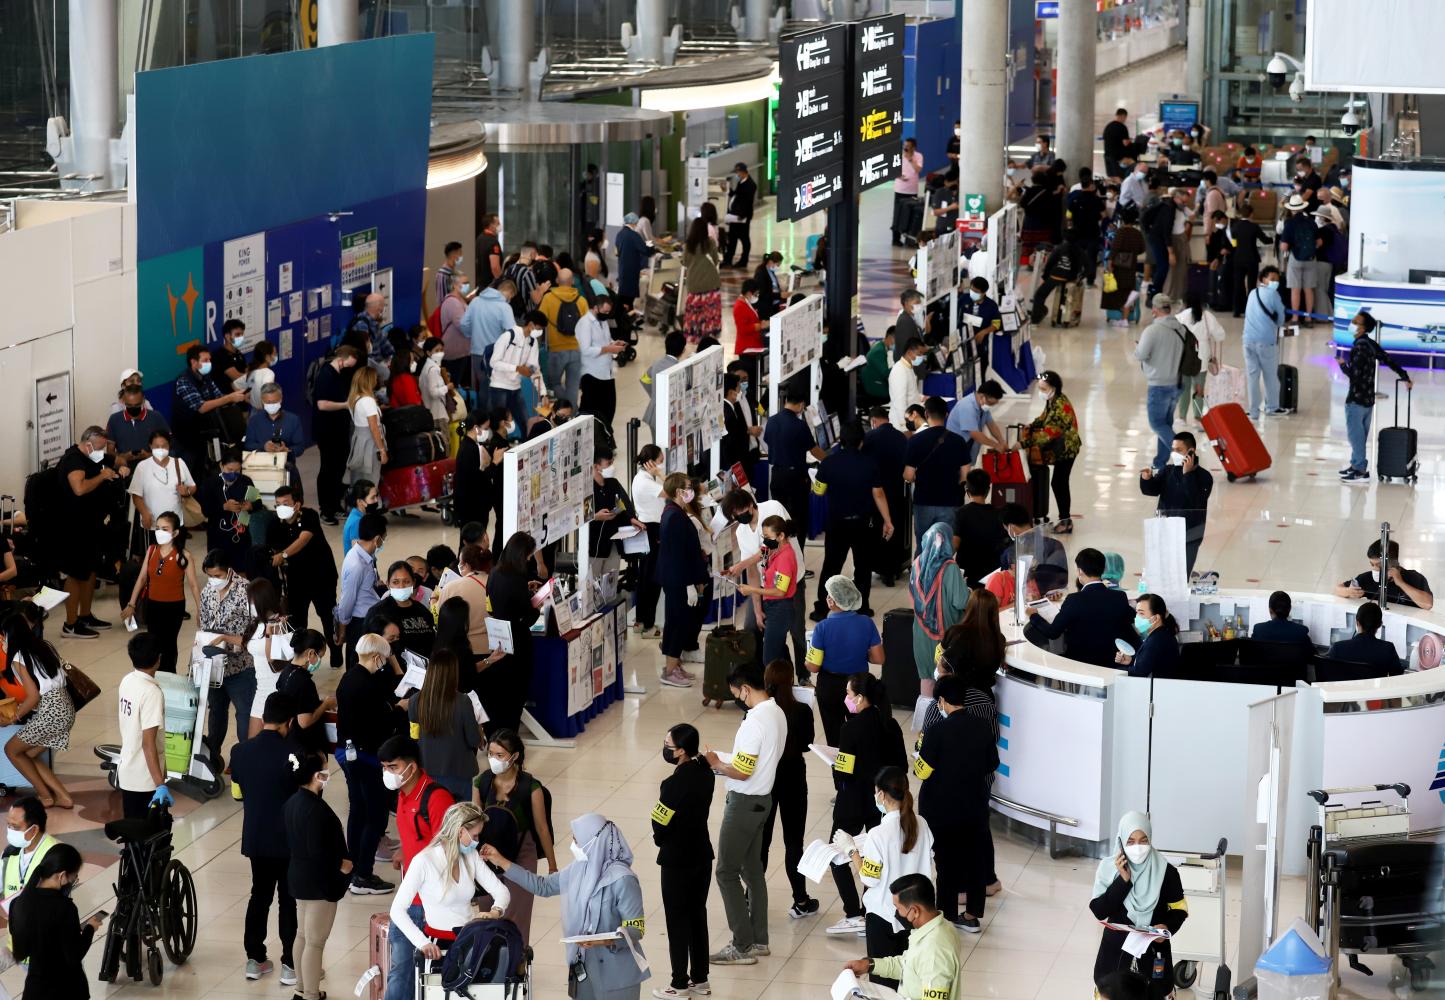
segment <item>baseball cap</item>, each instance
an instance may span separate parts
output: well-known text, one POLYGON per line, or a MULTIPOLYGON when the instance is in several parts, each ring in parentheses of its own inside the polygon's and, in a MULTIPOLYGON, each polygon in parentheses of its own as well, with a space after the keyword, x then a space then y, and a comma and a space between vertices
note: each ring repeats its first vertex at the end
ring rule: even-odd
POLYGON ((1151 300, 1151 307, 1155 310, 1165 311, 1172 310, 1173 303, 1173 299, 1165 293, 1156 293, 1151 300))
POLYGON ((139 370, 131 368, 127 368, 120 373, 119 384, 123 384, 132 377, 143 378, 143 373, 139 370))

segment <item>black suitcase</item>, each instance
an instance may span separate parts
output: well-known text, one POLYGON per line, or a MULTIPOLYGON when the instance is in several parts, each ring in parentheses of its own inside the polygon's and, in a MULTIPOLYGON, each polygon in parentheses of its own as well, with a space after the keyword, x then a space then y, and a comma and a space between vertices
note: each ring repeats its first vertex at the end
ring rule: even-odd
POLYGON ((1445 927, 1439 918, 1442 902, 1439 845, 1425 841, 1395 841, 1338 846, 1330 849, 1337 860, 1340 949, 1347 952, 1386 952, 1403 955, 1429 953, 1445 945, 1445 927))
POLYGON ((385 410, 382 414, 382 422, 389 436, 408 436, 426 433, 435 430, 435 422, 427 406, 414 405, 385 410))
POLYGON ((1410 426, 1412 389, 1407 389, 1407 409, 1405 426, 1399 426, 1398 412, 1399 380, 1397 380, 1395 403, 1394 425, 1388 428, 1381 428, 1378 434, 1377 471, 1381 479, 1399 479, 1413 482, 1417 478, 1418 466, 1418 432, 1410 426))
POLYGON ((758 637, 755 633, 727 625, 718 625, 709 632, 705 641, 702 686, 704 707, 710 703, 719 710, 724 703, 733 700, 727 681, 728 677, 737 666, 754 663, 758 656, 758 637))
POLYGON ((1232 306, 1231 272, 1226 262, 1221 261, 1219 266, 1211 271, 1211 288, 1209 298, 1209 307, 1216 312, 1223 312, 1230 311, 1232 306))
POLYGON ((444 435, 440 431, 428 430, 427 432, 397 437, 388 440, 388 462, 385 469, 398 468, 429 464, 447 457, 447 443, 444 435))
POLYGON ((1294 412, 1298 412, 1299 404, 1299 375, 1297 367, 1285 364, 1280 364, 1277 370, 1279 385, 1279 404, 1281 408, 1294 412))
POLYGON ((1186 294, 1189 298, 1196 294, 1204 301, 1208 301, 1209 294, 1211 290, 1213 273, 1207 264, 1190 261, 1187 266, 1186 294))
POLYGON ((882 677, 890 703, 895 706, 910 709, 914 707, 920 691, 918 674, 913 649, 913 628, 914 616, 911 608, 895 608, 884 613, 882 633, 885 659, 883 664, 882 677))

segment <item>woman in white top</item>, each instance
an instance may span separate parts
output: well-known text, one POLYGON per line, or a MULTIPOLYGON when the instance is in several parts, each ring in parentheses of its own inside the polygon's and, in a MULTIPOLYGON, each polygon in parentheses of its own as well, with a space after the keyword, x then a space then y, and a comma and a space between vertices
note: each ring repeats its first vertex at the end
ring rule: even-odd
POLYGON ((287 634, 292 630, 281 610, 281 600, 270 580, 261 578, 251 582, 247 587, 253 618, 244 636, 244 643, 255 669, 256 685, 250 711, 248 738, 256 736, 263 727, 262 716, 266 699, 276 690, 280 672, 275 665, 290 660, 293 654, 287 634))
POLYGON ((384 431, 380 419, 380 409, 376 396, 379 376, 374 368, 359 367, 354 370, 348 402, 352 420, 352 433, 347 468, 351 483, 361 479, 380 484, 382 468, 388 461, 384 431))
POLYGON ((447 411, 446 402, 449 390, 442 372, 445 349, 441 340, 436 338, 426 340, 423 349, 425 358, 418 377, 423 404, 427 407, 433 418, 436 428, 444 433, 448 431, 451 418, 447 411))
POLYGON ((645 525, 649 541, 649 548, 641 563, 637 588, 635 630, 657 636, 661 633, 655 626, 657 601, 660 595, 660 587, 654 580, 660 536, 660 522, 665 503, 662 487, 664 466, 662 449, 654 444, 649 444, 638 450, 637 471, 632 482, 632 495, 637 519, 645 525))
MULTIPOLYGON (((907 874, 922 874, 931 878, 931 861, 934 842, 926 821, 915 812, 907 775, 901 768, 890 766, 880 769, 874 779, 876 803, 883 816, 882 821, 855 841, 840 830, 834 839, 844 849, 863 882, 867 956, 872 959, 902 955, 907 947, 909 928, 898 921, 889 886, 893 881, 907 874)), ((875 977, 871 981, 896 990, 899 982, 875 977)))
POLYGON ((491 899, 492 907, 479 915, 484 918, 501 918, 511 901, 509 890, 482 859, 479 850, 486 814, 471 802, 459 802, 448 808, 431 843, 412 859, 396 892, 390 910, 391 921, 427 959, 439 959, 443 952, 437 941, 449 942, 455 939, 457 929, 474 919, 472 901, 479 888, 491 899), (418 927, 407 912, 412 900, 419 896, 424 914, 424 927, 418 927))
POLYGON ((273 368, 276 356, 276 346, 268 341, 262 340, 257 344, 245 375, 234 382, 234 389, 248 392, 250 405, 253 411, 262 410, 261 388, 276 381, 273 368))
POLYGON ((1191 290, 1186 297, 1184 309, 1175 317, 1195 335, 1203 368, 1197 376, 1181 376, 1182 389, 1178 405, 1178 420, 1187 423, 1191 403, 1197 420, 1202 418, 1204 407, 1204 391, 1207 374, 1217 374, 1223 361, 1222 347, 1225 337, 1225 330, 1213 312, 1206 307, 1203 291, 1191 290))
POLYGON ((9 617, 3 630, 8 670, 18 678, 28 678, 32 683, 24 685, 25 698, 16 705, 17 717, 29 716, 24 725, 5 743, 4 750, 9 762, 27 779, 44 807, 73 808, 73 800, 44 757, 45 751, 68 750, 70 736, 75 720, 75 708, 67 689, 62 661, 56 650, 37 633, 41 620, 38 607, 30 602, 22 602, 21 609, 9 617))
POLYGON ((145 530, 153 530, 155 516, 167 512, 182 513, 180 497, 195 495, 196 484, 183 460, 171 454, 171 433, 166 430, 155 430, 149 439, 151 457, 144 459, 136 466, 128 489, 145 530))

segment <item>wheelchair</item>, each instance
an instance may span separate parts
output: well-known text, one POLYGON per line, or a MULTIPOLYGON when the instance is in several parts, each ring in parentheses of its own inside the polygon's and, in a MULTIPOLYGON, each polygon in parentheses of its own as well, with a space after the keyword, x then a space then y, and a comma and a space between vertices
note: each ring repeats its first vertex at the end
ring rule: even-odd
POLYGON ((121 845, 119 872, 114 888, 118 906, 109 923, 98 979, 114 984, 122 962, 130 979, 138 982, 147 977, 152 985, 160 985, 163 977, 162 953, 174 965, 184 964, 195 948, 198 926, 198 910, 194 880, 185 865, 172 857, 172 818, 167 807, 153 804, 146 817, 111 821, 104 826, 105 836, 121 845))

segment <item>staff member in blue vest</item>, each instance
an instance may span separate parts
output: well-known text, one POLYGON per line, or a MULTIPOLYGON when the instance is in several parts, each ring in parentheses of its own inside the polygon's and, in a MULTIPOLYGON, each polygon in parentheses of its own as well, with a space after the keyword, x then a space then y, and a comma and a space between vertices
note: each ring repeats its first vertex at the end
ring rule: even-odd
POLYGON ((828 614, 813 630, 806 656, 806 668, 816 675, 816 699, 828 746, 837 746, 840 733, 847 714, 845 704, 847 677, 868 672, 870 664, 883 664, 884 654, 881 636, 873 620, 857 612, 862 600, 854 583, 842 574, 825 577, 823 586, 828 614))
POLYGON ((842 428, 840 449, 822 460, 812 491, 827 499, 827 521, 824 542, 824 557, 811 621, 820 622, 828 615, 824 581, 841 571, 850 550, 853 558, 853 578, 860 601, 856 610, 870 619, 874 613, 868 605, 875 554, 880 542, 891 538, 894 530, 889 502, 883 489, 880 471, 876 462, 861 451, 864 435, 859 425, 851 423, 842 428), (881 527, 874 527, 873 517, 881 517, 881 527))
POLYGON ((990 286, 987 278, 973 277, 970 283, 968 293, 959 300, 960 321, 963 329, 972 337, 979 364, 979 379, 983 378, 988 368, 988 345, 993 335, 1002 331, 1001 311, 998 305, 988 294, 990 286))
POLYGON ((808 390, 800 385, 787 388, 783 410, 769 417, 764 429, 763 438, 768 449, 770 497, 780 502, 791 513, 799 543, 804 544, 808 536, 809 488, 806 460, 810 454, 820 461, 827 455, 817 444, 812 430, 806 423, 803 412, 808 402, 808 390))

